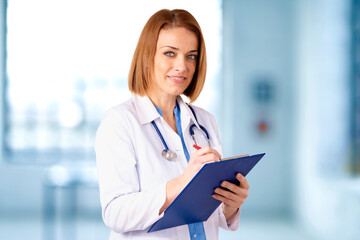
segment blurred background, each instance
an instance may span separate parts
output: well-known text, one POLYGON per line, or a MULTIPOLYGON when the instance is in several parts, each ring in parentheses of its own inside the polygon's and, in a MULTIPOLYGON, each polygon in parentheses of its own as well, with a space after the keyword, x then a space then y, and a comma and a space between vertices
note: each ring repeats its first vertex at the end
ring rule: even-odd
POLYGON ((240 228, 235 232, 220 231, 220 239, 291 239, 329 240, 334 239, 360 240, 360 0, 235 0, 131 1, 109 0, 31 0, 0 0, 0 144, 1 148, 0 173, 0 239, 56 239, 77 240, 107 239, 110 231, 102 223, 93 147, 96 130, 105 111, 112 106, 122 102, 130 97, 127 85, 127 74, 138 37, 147 19, 156 11, 163 8, 185 8, 194 15, 202 27, 208 51, 208 72, 206 85, 199 100, 194 103, 214 113, 219 125, 225 156, 266 152, 266 156, 248 176, 250 195, 242 208, 240 228))

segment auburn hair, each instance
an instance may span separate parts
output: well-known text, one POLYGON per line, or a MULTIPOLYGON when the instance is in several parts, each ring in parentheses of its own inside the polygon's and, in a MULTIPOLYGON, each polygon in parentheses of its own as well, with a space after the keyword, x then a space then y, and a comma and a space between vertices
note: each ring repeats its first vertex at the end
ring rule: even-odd
POLYGON ((183 94, 189 98, 191 102, 195 101, 199 95, 204 85, 206 74, 206 51, 205 44, 200 26, 196 20, 188 11, 180 9, 169 10, 167 9, 162 9, 151 16, 144 27, 139 38, 133 57, 128 78, 128 84, 131 92, 142 96, 145 95, 149 85, 152 80, 152 76, 154 67, 154 61, 159 33, 161 29, 169 29, 179 27, 183 27, 195 33, 198 39, 198 55, 196 67, 191 83, 185 90, 183 94))

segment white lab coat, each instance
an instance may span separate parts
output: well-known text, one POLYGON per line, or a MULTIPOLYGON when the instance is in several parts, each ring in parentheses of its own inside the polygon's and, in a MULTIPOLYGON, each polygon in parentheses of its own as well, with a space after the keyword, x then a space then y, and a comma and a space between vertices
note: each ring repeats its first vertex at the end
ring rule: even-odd
MULTIPOLYGON (((150 233, 146 233, 150 226, 163 216, 163 213, 159 215, 159 210, 165 202, 166 194, 166 182, 181 175, 187 166, 187 162, 179 135, 173 131, 160 115, 148 97, 142 97, 134 95, 129 100, 108 110, 102 120, 96 136, 95 146, 103 221, 111 229, 110 240, 127 239, 179 239, 183 240, 190 239, 187 225, 167 229, 150 233), (169 148, 176 152, 177 158, 171 161, 166 160, 161 154, 164 147, 151 123, 154 119, 169 148)), ((207 240, 218 240, 218 230, 219 226, 227 230, 237 230, 239 223, 239 212, 228 224, 220 206, 204 224, 207 240)), ((198 107, 193 106, 200 124, 206 128, 211 138, 211 146, 222 154, 218 131, 215 119, 210 113, 198 107)), ((191 155, 193 142, 188 129, 192 123, 196 123, 195 118, 180 96, 177 99, 181 112, 181 124, 185 143, 191 155)))

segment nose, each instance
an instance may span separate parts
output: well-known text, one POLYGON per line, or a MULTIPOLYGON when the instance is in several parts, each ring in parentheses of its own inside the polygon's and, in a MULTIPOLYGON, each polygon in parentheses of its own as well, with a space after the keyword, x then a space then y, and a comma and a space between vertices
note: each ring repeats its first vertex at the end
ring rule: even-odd
POLYGON ((175 61, 174 66, 176 71, 181 72, 185 71, 186 69, 186 61, 184 57, 182 56, 178 56, 175 61))

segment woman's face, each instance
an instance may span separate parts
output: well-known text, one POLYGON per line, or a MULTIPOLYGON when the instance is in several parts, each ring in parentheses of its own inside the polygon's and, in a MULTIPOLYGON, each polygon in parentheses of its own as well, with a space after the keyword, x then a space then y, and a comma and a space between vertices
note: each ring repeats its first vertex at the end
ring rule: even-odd
POLYGON ((154 94, 160 97, 176 96, 182 94, 191 82, 196 68, 198 53, 198 40, 196 34, 182 27, 175 27, 177 28, 166 29, 162 29, 159 34, 156 51, 154 59, 153 79, 151 79, 149 90, 154 94))

